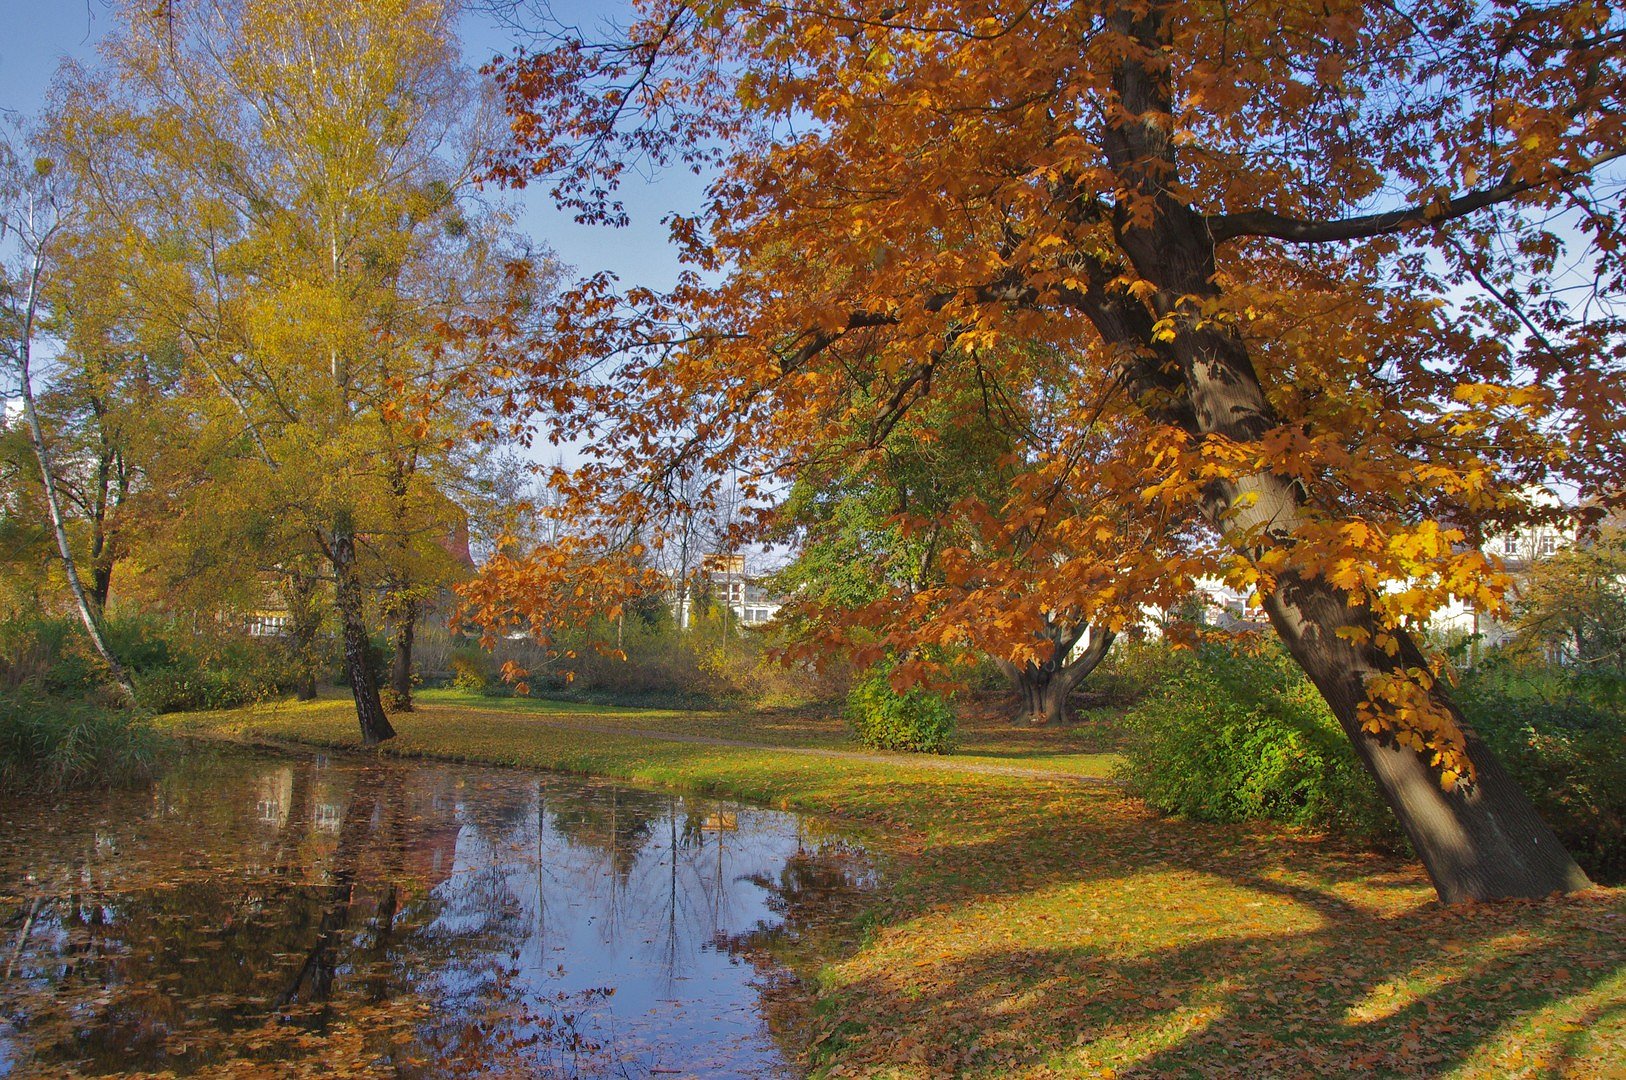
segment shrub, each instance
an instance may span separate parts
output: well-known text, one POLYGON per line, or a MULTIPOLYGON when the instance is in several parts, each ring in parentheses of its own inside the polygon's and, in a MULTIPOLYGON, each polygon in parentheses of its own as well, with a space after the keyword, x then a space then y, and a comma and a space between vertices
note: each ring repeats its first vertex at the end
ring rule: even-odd
POLYGON ((1263 818, 1325 830, 1384 847, 1400 844, 1400 833, 1391 814, 1317 690, 1283 651, 1273 648, 1258 653, 1210 644, 1172 664, 1149 697, 1124 717, 1129 736, 1121 775, 1132 791, 1162 812, 1221 822, 1263 818))
POLYGON ((270 699, 279 695, 285 686, 272 672, 226 667, 198 667, 186 663, 135 677, 138 701, 146 708, 159 713, 229 708, 270 699))
POLYGON ((1617 884, 1626 879, 1626 681, 1614 675, 1591 676, 1553 665, 1515 663, 1493 659, 1465 678, 1457 696, 1466 718, 1503 762, 1512 777, 1523 786, 1540 813, 1587 872, 1600 882, 1617 884))
POLYGON ((298 660, 276 642, 233 634, 205 635, 189 631, 179 625, 147 622, 142 638, 126 637, 121 626, 115 651, 130 669, 141 705, 158 713, 227 708, 276 698, 298 684, 298 660))
MULTIPOLYGON (((295 671, 287 654, 272 643, 235 634, 205 635, 173 621, 147 616, 112 618, 105 627, 109 646, 130 674, 142 707, 159 712, 229 707, 273 697, 294 684, 295 671)), ((75 618, 56 618, 13 622, 0 627, 0 687, 27 688, 35 693, 75 701, 105 696, 109 674, 75 618)))
POLYGON ((1131 708, 1158 690, 1180 665, 1184 652, 1161 640, 1141 640, 1120 636, 1100 665, 1085 681, 1080 688, 1080 694, 1091 707, 1131 708))
POLYGON ((141 713, 104 708, 85 701, 68 701, 27 690, 0 691, 0 791, 51 790, 134 782, 151 778, 162 743, 141 713))
POLYGON ((947 700, 941 695, 916 685, 901 694, 892 687, 890 676, 892 665, 884 663, 876 666, 854 684, 847 697, 846 714, 860 743, 872 748, 943 754, 952 752, 957 740, 955 716, 947 700))
POLYGON ((75 628, 67 619, 36 617, 10 620, 0 625, 0 689, 14 690, 23 686, 43 687, 53 680, 77 681, 81 675, 79 671, 63 672, 58 671, 72 647, 75 628))
POLYGON ((476 646, 460 646, 451 653, 450 664, 452 671, 451 688, 463 691, 484 694, 490 692, 498 681, 491 655, 476 646))

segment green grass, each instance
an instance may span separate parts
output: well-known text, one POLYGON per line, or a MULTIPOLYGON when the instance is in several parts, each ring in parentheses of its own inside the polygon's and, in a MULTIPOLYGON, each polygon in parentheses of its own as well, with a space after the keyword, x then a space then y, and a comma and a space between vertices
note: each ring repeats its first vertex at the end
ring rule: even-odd
MULTIPOLYGON (((670 741, 618 732, 661 730, 795 746, 846 747, 839 720, 591 709, 551 702, 458 702, 426 693, 424 711, 395 718, 400 735, 384 752, 585 772, 729 795, 837 817, 881 857, 886 888, 856 922, 832 929, 816 973, 810 1064, 834 1076, 1296 1076, 1300 1075, 1605 1076, 1626 1058, 1626 892, 1605 889, 1551 901, 1441 908, 1418 868, 1276 828, 1195 824, 1156 817, 1114 785, 933 769, 906 757, 876 761, 670 741), (587 733, 542 721, 551 717, 607 730, 587 733)), ((164 727, 205 736, 289 739, 324 746, 355 746, 355 721, 347 702, 325 702, 163 718, 164 727)), ((1056 769, 1100 764, 1086 733, 1033 731, 987 719, 971 723, 970 754, 948 759, 1056 769)))
MULTIPOLYGON (((822 748, 871 753, 856 742, 845 721, 834 713, 811 710, 722 710, 694 711, 663 708, 614 707, 534 697, 493 698, 447 688, 419 691, 417 698, 425 716, 438 715, 440 710, 455 709, 466 715, 502 719, 527 716, 559 722, 589 724, 596 728, 672 732, 693 737, 721 739, 791 748, 822 748)), ((1108 777, 1119 758, 1115 753, 1100 748, 1104 742, 1098 727, 1088 725, 1042 728, 1013 723, 988 710, 976 710, 961 718, 961 746, 950 762, 1046 770, 1096 778, 1108 777)))
POLYGON ((674 718, 700 714, 680 709, 607 706, 577 701, 529 696, 488 696, 474 692, 449 688, 424 688, 414 692, 414 700, 424 705, 460 707, 505 712, 532 713, 543 715, 640 716, 648 718, 674 718))

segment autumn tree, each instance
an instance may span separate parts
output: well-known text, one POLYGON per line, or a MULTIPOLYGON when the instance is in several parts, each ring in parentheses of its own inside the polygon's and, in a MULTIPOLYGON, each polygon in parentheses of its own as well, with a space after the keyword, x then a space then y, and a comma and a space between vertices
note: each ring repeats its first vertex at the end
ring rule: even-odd
MULTIPOLYGON (((907 412, 822 447, 801 465, 790 498, 775 510, 775 527, 799 541, 799 557, 777 578, 790 599, 780 616, 799 643, 794 652, 812 657, 844 645, 862 664, 876 648, 903 656, 925 644, 943 655, 987 655, 1010 682, 1019 700, 1019 718, 1036 723, 1060 722, 1070 693, 1101 663, 1117 634, 1141 621, 1141 606, 1164 602, 1196 572, 1198 543, 1181 553, 1168 546, 1169 529, 1155 505, 1140 507, 1138 516, 1101 512, 1100 500, 1113 494, 1111 471, 1121 468, 1119 446, 1135 435, 1125 416, 1072 417, 1069 395, 1052 392, 1015 397, 999 393, 985 381, 975 393, 947 391, 907 412), (1161 545, 1187 565, 1183 574, 1166 563, 1152 577, 1140 570, 1149 545, 1161 545), (1035 486, 1055 488, 1038 515, 1005 512, 1029 506, 1035 486)), ((1029 359, 1048 366, 1050 386, 1068 385, 1088 372, 1055 355, 1029 359)), ((973 363, 963 356, 942 363, 973 363)))
POLYGON ((470 198, 482 113, 480 98, 458 62, 451 4, 400 1, 288 7, 268 0, 177 0, 160 11, 135 3, 121 9, 123 25, 104 42, 101 70, 67 72, 60 85, 56 138, 98 212, 121 225, 136 304, 181 342, 188 398, 185 420, 197 482, 181 495, 193 504, 242 508, 242 521, 267 523, 259 537, 275 541, 263 563, 296 575, 317 558, 330 578, 348 676, 365 742, 391 737, 369 651, 369 606, 382 590, 398 647, 407 652, 431 548, 462 522, 448 491, 461 465, 453 449, 474 424, 464 371, 477 362, 483 334, 496 333, 535 295, 534 265, 510 249, 503 218, 470 198))
POLYGON ((157 422, 167 409, 165 399, 179 372, 176 340, 162 333, 150 337, 123 283, 117 244, 88 213, 63 239, 59 268, 46 294, 52 311, 47 327, 58 348, 53 378, 45 384, 39 407, 60 441, 54 459, 60 471, 58 484, 80 527, 90 596, 98 608, 106 609, 116 563, 131 551, 131 531, 125 527, 155 445, 157 422))
POLYGON ((1520 646, 1552 651, 1585 672, 1626 672, 1626 528, 1611 522, 1574 545, 1532 565, 1520 585, 1515 624, 1520 646))
POLYGON ((74 604, 94 648, 128 702, 135 699, 130 678, 105 641, 102 604, 106 597, 87 589, 69 533, 69 500, 60 482, 60 466, 37 401, 35 347, 51 312, 47 293, 57 281, 65 236, 80 211, 56 176, 56 165, 47 155, 28 156, 8 139, 0 141, 0 242, 11 246, 0 266, 0 355, 6 362, 6 376, 13 381, 22 404, 22 421, 58 554, 74 604))
POLYGON ((1458 542, 1481 518, 1519 515, 1525 482, 1556 474, 1605 499, 1621 495, 1621 293, 1622 15, 1596 2, 1262 4, 1240 9, 1174 0, 1127 0, 1064 5, 996 0, 801 5, 644 0, 624 34, 601 43, 570 35, 497 64, 513 135, 494 172, 516 183, 541 180, 586 219, 617 223, 616 184, 628 168, 672 162, 716 169, 702 213, 672 219, 673 233, 698 272, 665 296, 625 295, 600 278, 576 291, 579 318, 528 356, 540 406, 576 394, 554 417, 568 433, 587 432, 604 467, 582 499, 612 506, 675 456, 735 457, 777 474, 833 426, 857 423, 847 391, 854 364, 876 373, 902 407, 944 388, 949 350, 986 357, 1004 387, 1035 386, 1034 372, 1000 341, 1038 341, 1101 366, 1100 394, 1129 400, 1148 421, 1142 481, 1121 493, 1203 518, 1232 550, 1231 580, 1257 590, 1282 641, 1319 687, 1447 900, 1542 894, 1587 882, 1460 714, 1411 629, 1451 595, 1494 606, 1505 583, 1490 560, 1458 542))

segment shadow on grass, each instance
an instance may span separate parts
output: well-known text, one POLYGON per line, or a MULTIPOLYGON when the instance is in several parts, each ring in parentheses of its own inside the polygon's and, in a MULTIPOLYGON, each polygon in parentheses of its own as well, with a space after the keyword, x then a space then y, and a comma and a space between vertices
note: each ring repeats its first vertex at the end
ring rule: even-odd
POLYGON ((862 964, 862 974, 835 990, 825 1010, 840 1023, 823 1037, 824 1054, 837 1050, 844 1065, 921 1063, 995 1075, 1043 1067, 1094 1076, 1109 1067, 1122 1076, 1319 1075, 1340 1074, 1439 1075, 1484 1050, 1476 1065, 1503 1075, 1502 1049, 1533 1065, 1545 1055, 1551 1075, 1601 1074, 1606 1065, 1588 1045, 1589 1031, 1611 1016, 1619 1024, 1620 1003, 1581 1000, 1620 970, 1619 940, 1587 920, 1607 905, 1595 897, 1458 912, 1431 907, 1404 919, 1374 917, 1349 903, 1324 896, 1298 898, 1323 913, 1318 929, 1271 935, 1225 935, 1130 955, 1081 943, 1066 947, 980 950, 963 942, 941 941, 950 956, 929 963, 887 963, 884 954, 862 964), (1567 1001, 1574 1005, 1545 1018, 1536 1014, 1567 1001))
POLYGON ((545 767, 551 764, 718 791, 877 824, 889 897, 853 923, 832 927, 829 954, 846 957, 829 968, 819 1006, 825 1027, 814 1056, 857 1070, 883 1065, 910 1075, 959 1070, 994 1075, 1053 1069, 1069 1074, 1188 1075, 1438 1074, 1466 1064, 1489 1075, 1604 1075, 1608 1040, 1621 1038, 1626 893, 1607 890, 1559 901, 1441 909, 1415 865, 1263 828, 1209 825, 1160 819, 1116 789, 852 763, 537 731, 521 719, 462 732, 449 722, 404 727, 403 750, 545 767))

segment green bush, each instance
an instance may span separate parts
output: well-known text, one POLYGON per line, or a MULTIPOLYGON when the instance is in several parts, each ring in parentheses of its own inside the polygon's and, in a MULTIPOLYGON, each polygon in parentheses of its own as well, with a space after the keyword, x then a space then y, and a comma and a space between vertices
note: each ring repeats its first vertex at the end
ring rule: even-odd
POLYGON ((230 708, 266 700, 280 695, 286 686, 273 672, 229 667, 201 667, 188 664, 169 667, 135 677, 138 701, 146 708, 158 713, 230 708))
POLYGON ((105 708, 83 701, 69 701, 28 690, 0 691, 0 791, 58 790, 70 788, 135 782, 151 778, 163 743, 140 713, 105 708))
POLYGON ((453 689, 480 694, 488 694, 499 688, 500 682, 491 654, 476 646, 460 646, 453 651, 449 662, 453 673, 450 685, 453 689))
POLYGON ((1202 820, 1227 822, 1261 818, 1325 830, 1383 847, 1401 844, 1398 826, 1317 690, 1284 652, 1276 648, 1257 653, 1210 644, 1169 664, 1153 692, 1125 716, 1128 738, 1121 775, 1130 789, 1158 810, 1202 820))
POLYGON ((1524 789, 1559 838, 1595 880, 1616 885, 1626 879, 1626 682, 1617 675, 1589 675, 1553 665, 1514 663, 1493 659, 1465 677, 1457 696, 1465 716, 1524 789))
MULTIPOLYGON (((236 634, 202 634, 178 622, 147 616, 112 618, 105 627, 109 647, 129 672, 142 707, 158 712, 231 707, 273 697, 294 685, 298 673, 291 657, 275 643, 236 634)), ((71 701, 87 701, 107 696, 110 675, 75 617, 13 620, 0 626, 0 690, 28 690, 31 694, 71 701)))
POLYGON ((1088 707, 1131 708, 1156 691, 1178 668, 1185 654, 1162 640, 1139 640, 1127 637, 1120 637, 1099 667, 1089 675, 1080 688, 1079 694, 1088 707))
POLYGON ((854 683, 846 701, 846 715, 860 743, 872 748, 942 754, 952 752, 957 740, 956 720, 952 709, 943 696, 918 686, 900 694, 890 685, 891 664, 879 664, 854 683))
POLYGON ((298 684, 297 660, 276 642, 233 634, 210 636, 194 633, 175 625, 148 621, 141 636, 129 634, 115 621, 117 644, 109 644, 131 671, 141 705, 158 713, 227 708, 268 700, 282 695, 298 684))

